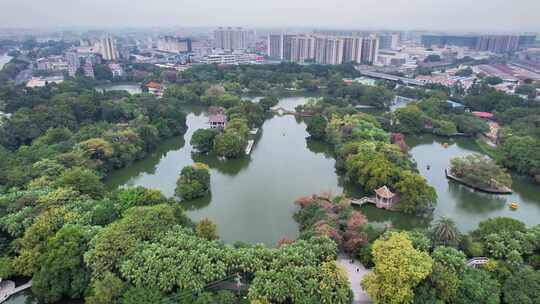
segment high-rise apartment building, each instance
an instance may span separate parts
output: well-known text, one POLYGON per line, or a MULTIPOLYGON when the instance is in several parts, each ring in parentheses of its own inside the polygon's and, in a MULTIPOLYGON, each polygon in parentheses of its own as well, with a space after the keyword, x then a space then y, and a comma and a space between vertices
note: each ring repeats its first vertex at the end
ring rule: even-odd
POLYGON ((283 60, 283 56, 284 36, 283 34, 269 34, 267 40, 267 57, 283 60))
POLYGON ((292 61, 292 45, 295 35, 283 35, 283 53, 282 60, 288 61, 292 61))
POLYGON ((240 50, 248 48, 248 39, 249 33, 245 30, 240 27, 234 28, 230 27, 224 28, 225 27, 220 27, 214 31, 214 47, 217 48, 227 50, 240 50))
POLYGON ((309 35, 268 35, 267 42, 267 56, 274 58, 278 58, 285 61, 297 62, 302 63, 308 61, 312 61, 322 64, 363 63, 374 63, 378 55, 379 39, 374 36, 367 37, 353 36, 342 36, 315 34, 309 35))
POLYGON ((105 60, 114 61, 118 59, 118 53, 116 48, 116 44, 114 38, 110 35, 106 35, 102 37, 100 45, 100 50, 101 54, 105 60))
POLYGON ((361 60, 362 63, 366 63, 371 64, 375 62, 377 58, 378 54, 379 44, 379 38, 374 36, 369 36, 371 37, 364 37, 362 41, 361 60))
POLYGON ((306 61, 314 58, 315 38, 310 36, 295 36, 291 38, 291 58, 290 60, 294 62, 298 62, 302 63, 306 61))
POLYGON ((351 63, 349 62, 359 63, 361 62, 362 44, 363 38, 361 37, 346 37, 345 39, 344 37, 343 56, 343 63, 351 63))
POLYGON ((77 71, 81 65, 81 63, 79 55, 75 52, 67 52, 66 55, 66 60, 68 64, 68 72, 69 76, 73 77, 75 76, 77 71))
POLYGON ((477 42, 476 49, 482 51, 489 51, 495 53, 508 53, 516 51, 519 49, 519 36, 501 35, 485 35, 479 37, 477 42))
POLYGON ((397 34, 381 34, 383 35, 378 35, 379 39, 379 49, 391 50, 395 50, 398 48, 399 40, 399 35, 397 34))
POLYGON ((452 35, 422 35, 422 44, 426 47, 430 47, 434 45, 440 46, 449 45, 462 46, 481 51, 487 51, 501 54, 514 52, 531 44, 536 39, 536 35, 531 35, 452 35))

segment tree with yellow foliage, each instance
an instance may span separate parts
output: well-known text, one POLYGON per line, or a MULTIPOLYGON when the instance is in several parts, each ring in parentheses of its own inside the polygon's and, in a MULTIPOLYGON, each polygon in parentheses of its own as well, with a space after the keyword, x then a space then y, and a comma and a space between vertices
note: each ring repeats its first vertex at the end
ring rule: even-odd
POLYGON ((402 232, 398 233, 392 233, 386 238, 380 239, 374 242, 372 251, 373 259, 375 265, 373 273, 368 274, 364 279, 361 286, 366 290, 372 300, 376 303, 393 304, 410 303, 414 297, 413 288, 417 285, 431 273, 433 262, 428 253, 415 249, 411 241, 406 233, 402 232))

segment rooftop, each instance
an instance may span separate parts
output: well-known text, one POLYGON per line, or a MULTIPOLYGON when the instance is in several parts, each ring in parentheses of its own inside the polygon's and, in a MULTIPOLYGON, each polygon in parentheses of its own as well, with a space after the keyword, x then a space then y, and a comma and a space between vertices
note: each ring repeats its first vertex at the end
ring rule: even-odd
POLYGON ((390 199, 394 197, 395 195, 394 193, 390 191, 386 185, 375 190, 376 195, 383 198, 390 199))
POLYGON ((154 82, 150 82, 146 84, 145 87, 155 89, 161 89, 161 84, 154 82))
POLYGON ((494 114, 493 114, 489 112, 479 112, 476 111, 472 112, 472 114, 479 118, 490 119, 494 117, 494 114))

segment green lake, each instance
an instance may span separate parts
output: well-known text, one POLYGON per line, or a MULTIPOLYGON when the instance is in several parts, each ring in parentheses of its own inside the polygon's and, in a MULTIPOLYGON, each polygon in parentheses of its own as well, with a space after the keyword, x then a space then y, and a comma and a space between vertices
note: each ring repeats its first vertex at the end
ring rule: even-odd
MULTIPOLYGON (((298 232, 297 225, 291 217, 295 210, 294 200, 301 196, 324 191, 342 192, 334 167, 335 161, 330 154, 330 147, 321 143, 307 141, 306 125, 292 116, 275 116, 267 120, 262 127, 251 155, 237 160, 220 161, 214 157, 192 154, 192 148, 189 142, 194 130, 207 127, 207 114, 199 110, 191 113, 187 116, 188 130, 184 137, 169 140, 161 145, 157 151, 147 158, 110 175, 107 181, 109 187, 142 185, 149 188, 158 189, 168 196, 173 195, 179 173, 182 167, 197 161, 207 163, 211 169, 211 195, 206 198, 187 203, 188 215, 195 220, 207 217, 218 225, 221 238, 227 242, 243 241, 252 243, 261 242, 273 246, 283 236, 295 238, 298 232)), ((291 110, 306 101, 303 96, 281 99, 279 106, 291 110)))
MULTIPOLYGON (((293 239, 298 233, 298 228, 292 216, 296 209, 293 201, 300 196, 328 191, 338 194, 343 192, 343 184, 335 171, 331 148, 324 143, 309 141, 305 123, 292 116, 275 116, 265 121, 251 156, 236 160, 220 161, 213 157, 193 154, 189 141, 193 132, 197 129, 207 127, 207 117, 202 109, 191 111, 187 118, 188 130, 184 137, 165 141, 151 156, 129 167, 112 173, 106 182, 111 189, 120 186, 141 186, 161 190, 166 196, 173 196, 176 180, 182 167, 195 161, 206 162, 211 168, 211 195, 206 198, 185 204, 189 216, 195 220, 207 217, 217 223, 221 238, 226 242, 244 241, 254 243, 259 242, 273 246, 283 235, 293 239)), ((540 186, 527 178, 514 176, 514 194, 503 196, 480 193, 446 180, 444 170, 452 157, 481 152, 472 139, 462 138, 449 140, 430 136, 407 137, 407 142, 411 148, 410 153, 417 163, 421 173, 437 191, 439 199, 433 218, 444 215, 453 218, 461 230, 466 231, 474 228, 482 220, 490 217, 505 216, 515 217, 531 225, 537 224, 540 217, 540 186), (510 210, 508 204, 513 201, 520 203, 517 210, 510 210), (443 147, 444 141, 449 143, 448 149, 443 147)), ((371 222, 390 224, 398 228, 409 229, 427 226, 431 220, 378 209, 372 206, 365 206, 361 208, 371 222)), ((281 100, 278 106, 290 109, 307 101, 305 97, 289 97, 281 100)))

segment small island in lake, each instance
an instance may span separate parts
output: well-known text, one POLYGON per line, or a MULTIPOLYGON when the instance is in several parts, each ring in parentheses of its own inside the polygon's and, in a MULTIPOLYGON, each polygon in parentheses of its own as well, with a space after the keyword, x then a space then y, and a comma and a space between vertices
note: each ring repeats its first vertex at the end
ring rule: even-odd
POLYGON ((478 155, 469 155, 464 157, 457 157, 450 160, 451 167, 445 171, 448 178, 479 191, 496 194, 511 194, 512 190, 510 189, 512 182, 511 176, 502 168, 497 165, 494 160, 478 155))

